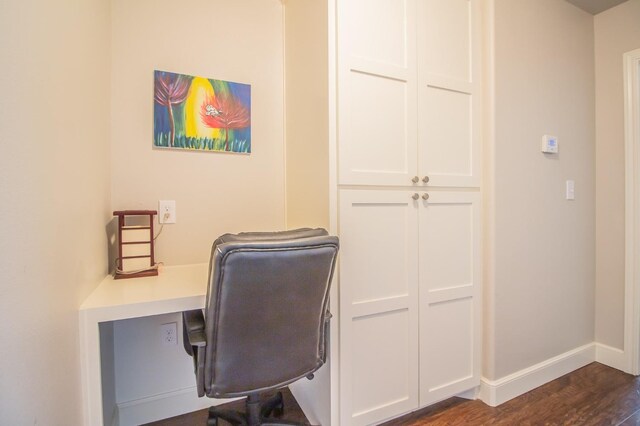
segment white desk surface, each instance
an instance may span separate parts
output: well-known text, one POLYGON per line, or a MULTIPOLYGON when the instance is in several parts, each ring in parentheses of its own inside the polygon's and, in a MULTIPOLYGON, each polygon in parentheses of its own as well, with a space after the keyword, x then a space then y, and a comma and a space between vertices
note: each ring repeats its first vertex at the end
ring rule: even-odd
POLYGON ((136 311, 131 317, 136 317, 167 312, 166 309, 158 308, 163 305, 168 305, 169 313, 191 308, 194 302, 201 307, 204 305, 204 298, 206 294, 208 273, 208 263, 197 264, 162 267, 157 276, 115 280, 111 275, 106 277, 80 306, 80 313, 105 314, 103 320, 111 320, 120 319, 119 311, 136 311), (114 315, 107 315, 110 311, 114 315))
POLYGON ((79 310, 80 322, 80 351, 83 385, 84 425, 103 425, 102 389, 99 324, 104 322, 197 309, 204 307, 207 288, 208 264, 200 264, 163 267, 157 276, 114 280, 113 276, 107 276, 96 288, 82 304, 79 310))

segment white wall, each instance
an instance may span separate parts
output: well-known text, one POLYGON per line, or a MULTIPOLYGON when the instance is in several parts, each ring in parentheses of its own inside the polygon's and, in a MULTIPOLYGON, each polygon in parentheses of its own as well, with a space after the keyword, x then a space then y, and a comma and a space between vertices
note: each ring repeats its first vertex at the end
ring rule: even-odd
MULTIPOLYGON (((284 228, 284 95, 283 6, 279 0, 254 1, 250 0, 190 0, 178 4, 168 0, 112 0, 112 189, 113 209, 156 209, 158 199, 172 199, 177 201, 177 225, 166 225, 156 244, 157 260, 170 265, 208 262, 212 241, 222 233, 252 230, 275 230, 284 228), (251 84, 252 108, 252 152, 250 156, 219 153, 202 153, 152 149, 153 115, 153 69, 163 70, 251 84)), ((156 395, 192 387, 190 395, 196 400, 195 382, 190 359, 180 347, 164 347, 157 345, 159 324, 179 320, 174 315, 168 315, 142 320, 117 323, 115 327, 116 400, 121 405, 156 395), (131 360, 145 359, 149 362, 142 367, 131 360)), ((204 398, 198 403, 212 405, 213 401, 204 398)))
POLYGON ((81 402, 78 330, 78 306, 106 272, 107 258, 105 226, 110 216, 109 207, 109 2, 104 0, 49 0, 0 1, 0 93, 0 145, 2 152, 0 160, 0 321, 6 326, 0 347, 0 425, 81 425, 81 402))
MULTIPOLYGON (((286 112, 286 224, 289 229, 301 227, 322 227, 329 230, 329 156, 328 51, 328 5, 326 0, 288 0, 285 4, 285 98, 286 112)), ((331 421, 331 399, 330 367, 328 363, 315 374, 313 381, 304 379, 290 385, 290 389, 312 423, 328 425, 331 421)))
POLYGON ((193 0, 177 3, 167 0, 112 0, 112 139, 112 205, 114 209, 157 209, 159 199, 176 200, 178 223, 164 228, 162 235, 156 242, 156 260, 167 264, 185 264, 208 261, 212 241, 222 233, 249 230, 275 230, 284 228, 283 33, 282 5, 279 0, 254 1, 250 0, 193 0), (250 84, 252 100, 252 155, 241 155, 152 149, 153 129, 153 69, 250 84))
POLYGON ((287 228, 306 227, 329 227, 329 149, 328 58, 328 23, 327 0, 290 0, 285 3, 285 79, 286 110, 286 178, 287 228))
POLYGON ((595 74, 596 96, 596 312, 596 341, 620 349, 624 347, 624 275, 625 245, 624 216, 625 211, 624 122, 623 80, 623 53, 640 48, 640 0, 631 0, 595 16, 595 74))
POLYGON ((136 319, 118 321, 114 322, 114 332, 117 337, 114 348, 115 358, 116 377, 119 381, 116 395, 118 401, 133 401, 137 399, 190 387, 195 388, 192 359, 186 355, 182 343, 182 328, 178 328, 179 338, 179 344, 167 346, 162 344, 160 338, 160 325, 173 322, 181 323, 180 314, 160 315, 136 319), (146 353, 139 353, 130 349, 130 345, 139 346, 145 349, 146 353), (133 375, 136 379, 129 380, 133 375), (158 370, 158 366, 164 367, 158 370))
POLYGON ((185 353, 182 343, 181 314, 175 313, 113 322, 114 341, 115 401, 118 407, 118 425, 123 426, 132 426, 146 423, 209 407, 227 401, 205 398, 198 398, 195 383, 192 358, 185 353), (178 344, 167 346, 160 342, 160 325, 173 322, 178 324, 178 344))
POLYGON ((485 297, 494 311, 485 318, 485 349, 484 376, 492 381, 594 341, 594 170, 594 96, 593 17, 562 0, 495 0, 495 77, 495 138, 485 142, 492 155, 493 168, 492 201, 490 223, 494 224, 485 237, 490 239, 488 261, 494 267, 491 279, 485 282, 485 297), (540 153, 540 141, 543 133, 559 136, 559 154, 551 156, 540 153), (576 180, 576 201, 564 200, 566 179, 576 180))

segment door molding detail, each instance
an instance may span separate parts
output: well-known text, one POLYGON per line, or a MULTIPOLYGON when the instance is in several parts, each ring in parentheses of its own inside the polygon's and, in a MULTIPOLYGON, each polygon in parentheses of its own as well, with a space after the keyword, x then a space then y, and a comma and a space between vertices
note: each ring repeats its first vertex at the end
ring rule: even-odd
POLYGON ((640 374, 640 246, 640 185, 638 181, 640 177, 640 48, 623 54, 624 62, 624 91, 625 113, 625 304, 624 327, 624 353, 626 360, 626 372, 636 375, 640 374))

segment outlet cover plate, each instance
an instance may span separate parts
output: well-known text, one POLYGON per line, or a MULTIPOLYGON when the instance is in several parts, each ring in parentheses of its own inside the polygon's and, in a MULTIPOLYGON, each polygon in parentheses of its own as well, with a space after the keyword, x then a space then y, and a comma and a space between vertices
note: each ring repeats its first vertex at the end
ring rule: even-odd
POLYGON ((160 327, 161 341, 163 345, 168 346, 172 346, 177 345, 178 336, 177 335, 177 322, 162 324, 160 327))
POLYGON ((172 224, 176 223, 176 204, 175 200, 159 200, 158 219, 160 224, 172 224))

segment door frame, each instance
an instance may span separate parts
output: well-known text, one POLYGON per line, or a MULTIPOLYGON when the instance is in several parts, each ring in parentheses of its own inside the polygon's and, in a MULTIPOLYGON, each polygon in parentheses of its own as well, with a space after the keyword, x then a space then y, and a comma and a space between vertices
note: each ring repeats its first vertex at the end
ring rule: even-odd
POLYGON ((640 177, 640 48, 623 54, 624 78, 625 137, 625 293, 624 334, 624 353, 626 360, 626 372, 636 375, 640 375, 640 185, 638 181, 640 177))

